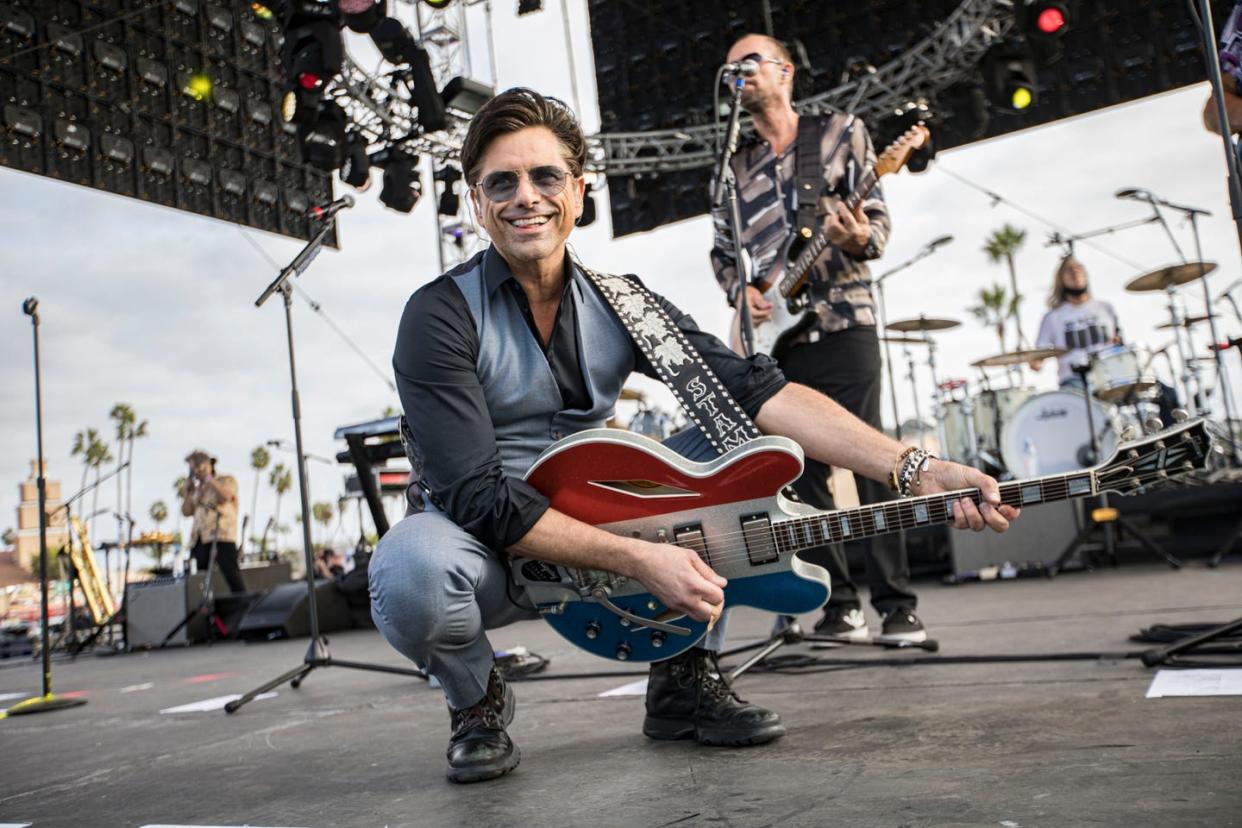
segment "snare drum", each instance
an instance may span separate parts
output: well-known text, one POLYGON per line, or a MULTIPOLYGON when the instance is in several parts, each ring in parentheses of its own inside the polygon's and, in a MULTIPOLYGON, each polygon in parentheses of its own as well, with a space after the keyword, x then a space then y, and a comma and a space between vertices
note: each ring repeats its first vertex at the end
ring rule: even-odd
MULTIPOLYGON (((1089 466, 1090 440, 1087 419, 1087 399, 1080 391, 1060 390, 1035 395, 1026 400, 1004 425, 1002 437, 1002 455, 1010 472, 1020 478, 1072 471, 1089 466)), ((1095 459, 1094 464, 1111 455, 1117 444, 1117 423, 1111 409, 1093 398, 1090 404, 1101 456, 1095 459)))
POLYGON ((1128 401, 1151 398, 1159 394, 1159 387, 1151 368, 1152 355, 1146 347, 1133 345, 1113 345, 1094 353, 1090 376, 1093 393, 1098 399, 1115 404, 1122 404, 1128 401))

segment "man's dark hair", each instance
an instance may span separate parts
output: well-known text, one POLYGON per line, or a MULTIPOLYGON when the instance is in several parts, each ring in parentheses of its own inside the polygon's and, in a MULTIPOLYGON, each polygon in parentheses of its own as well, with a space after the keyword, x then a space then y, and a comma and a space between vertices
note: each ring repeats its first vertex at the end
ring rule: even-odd
POLYGON ((565 160, 573 177, 582 176, 586 158, 586 141, 580 125, 571 109, 559 99, 541 94, 529 88, 517 87, 501 93, 486 103, 472 119, 461 149, 460 161, 467 182, 471 187, 477 182, 480 162, 488 146, 497 137, 531 127, 545 127, 555 135, 561 145, 565 160))

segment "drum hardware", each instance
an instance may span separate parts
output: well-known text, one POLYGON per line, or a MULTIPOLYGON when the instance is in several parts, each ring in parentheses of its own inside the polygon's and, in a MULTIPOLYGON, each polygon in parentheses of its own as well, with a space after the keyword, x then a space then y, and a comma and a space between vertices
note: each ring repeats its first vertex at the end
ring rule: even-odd
MULTIPOLYGON (((1058 574, 1072 556, 1081 548, 1097 527, 1102 527, 1104 536, 1104 552, 1115 567, 1118 562, 1116 555, 1116 540, 1128 534, 1145 548, 1161 556, 1175 569, 1181 567, 1181 561, 1137 530, 1114 510, 1109 508, 1109 497, 1107 492, 1101 492, 1098 496, 1099 508, 1092 510, 1079 533, 1048 569, 1049 578, 1058 574)), ((1080 378, 1083 384, 1090 452, 1089 465, 1096 465, 1101 459, 1101 444, 1094 426, 1094 415, 1093 408, 1096 404, 1092 394, 1090 377, 1094 361, 1094 355, 1088 354, 1087 364, 1081 366, 1075 365, 1072 369, 1080 378)), ((1092 569, 1095 561, 1089 549, 1083 549, 1085 554, 1083 560, 1084 568, 1092 569)))
MULTIPOLYGON (((1180 324, 1183 328, 1209 320, 1209 316, 1204 314, 1185 317, 1180 324)), ((1166 322, 1155 326, 1156 329, 1169 329, 1173 327, 1172 323, 1166 322)))
POLYGON ((928 340, 921 338, 913 337, 891 336, 882 336, 878 338, 883 342, 897 344, 927 344, 928 340))

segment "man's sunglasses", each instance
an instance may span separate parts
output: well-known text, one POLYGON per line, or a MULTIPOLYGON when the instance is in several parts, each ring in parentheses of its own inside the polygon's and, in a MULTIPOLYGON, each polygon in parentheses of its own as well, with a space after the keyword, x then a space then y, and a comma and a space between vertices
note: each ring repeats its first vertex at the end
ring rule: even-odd
POLYGON ((520 175, 524 172, 535 189, 544 196, 550 198, 559 195, 566 187, 570 172, 558 166, 549 165, 535 167, 525 171, 505 170, 495 171, 483 177, 477 185, 488 199, 494 202, 502 202, 510 200, 515 196, 519 185, 520 175))
MULTIPOLYGON (((784 61, 766 56, 760 53, 756 52, 745 55, 739 59, 738 63, 749 60, 754 62, 762 66, 763 63, 771 63, 782 66, 784 65, 784 61)), ((737 77, 737 73, 730 71, 725 71, 722 76, 722 83, 727 86, 732 85, 737 77)))

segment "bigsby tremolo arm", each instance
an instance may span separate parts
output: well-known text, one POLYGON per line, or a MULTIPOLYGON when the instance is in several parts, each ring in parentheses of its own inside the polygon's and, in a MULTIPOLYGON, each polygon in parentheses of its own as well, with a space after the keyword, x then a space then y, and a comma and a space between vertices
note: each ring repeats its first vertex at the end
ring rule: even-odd
POLYGON ((632 624, 675 635, 690 635, 691 629, 652 619, 648 619, 634 614, 616 605, 610 600, 607 588, 602 586, 596 586, 589 591, 590 598, 618 616, 632 624))

